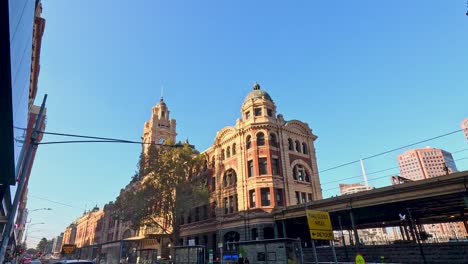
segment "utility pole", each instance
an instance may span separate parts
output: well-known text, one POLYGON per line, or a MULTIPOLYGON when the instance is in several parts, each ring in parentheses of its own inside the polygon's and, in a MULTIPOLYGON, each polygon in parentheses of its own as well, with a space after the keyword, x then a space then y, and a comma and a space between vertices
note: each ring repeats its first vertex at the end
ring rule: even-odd
POLYGON ((16 215, 19 205, 19 201, 25 185, 28 168, 30 163, 33 150, 36 145, 36 140, 41 123, 46 101, 47 99, 47 94, 45 94, 44 97, 31 137, 29 146, 27 150, 24 162, 17 165, 22 167, 21 171, 18 184, 14 199, 12 204, 7 223, 2 236, 2 240, 0 248, 0 263, 4 262, 6 251, 9 241, 9 239, 12 233, 16 215))

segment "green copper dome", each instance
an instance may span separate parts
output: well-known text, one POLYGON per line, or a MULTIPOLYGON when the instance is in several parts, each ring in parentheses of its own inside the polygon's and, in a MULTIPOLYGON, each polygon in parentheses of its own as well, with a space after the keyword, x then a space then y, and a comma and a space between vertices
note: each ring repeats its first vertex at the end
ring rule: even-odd
POLYGON ((260 89, 260 85, 257 83, 255 83, 253 87, 253 91, 250 92, 246 97, 244 101, 244 104, 249 101, 257 99, 265 98, 265 99, 270 101, 273 102, 273 101, 269 94, 265 91, 260 89))

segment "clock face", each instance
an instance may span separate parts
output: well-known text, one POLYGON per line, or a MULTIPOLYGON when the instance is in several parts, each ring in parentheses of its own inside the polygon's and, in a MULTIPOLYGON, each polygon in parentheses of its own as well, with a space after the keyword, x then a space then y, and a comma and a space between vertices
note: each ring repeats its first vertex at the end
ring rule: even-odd
POLYGON ((164 144, 165 140, 166 139, 162 138, 160 139, 159 139, 158 143, 160 144, 164 144))

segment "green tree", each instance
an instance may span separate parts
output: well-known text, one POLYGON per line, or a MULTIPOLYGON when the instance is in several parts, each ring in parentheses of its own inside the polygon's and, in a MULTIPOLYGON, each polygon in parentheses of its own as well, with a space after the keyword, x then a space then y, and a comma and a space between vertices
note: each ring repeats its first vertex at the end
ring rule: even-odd
POLYGON ((48 242, 48 241, 44 236, 39 242, 36 247, 36 250, 40 252, 44 252, 47 246, 48 242))
POLYGON ((134 229, 144 226, 150 226, 157 229, 157 233, 169 235, 173 242, 178 231, 177 220, 179 215, 193 207, 208 203, 208 191, 205 180, 201 175, 205 168, 205 157, 187 143, 175 145, 169 141, 164 145, 160 146, 152 145, 148 147, 147 154, 141 154, 136 173, 127 187, 121 191, 115 202, 119 216, 122 220, 129 221, 134 229))

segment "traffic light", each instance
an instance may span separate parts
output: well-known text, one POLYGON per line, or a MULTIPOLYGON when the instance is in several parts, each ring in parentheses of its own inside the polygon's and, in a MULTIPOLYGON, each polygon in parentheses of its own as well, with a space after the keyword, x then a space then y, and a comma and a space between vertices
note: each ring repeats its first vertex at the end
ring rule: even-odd
POLYGON ((20 246, 19 246, 15 248, 14 255, 16 256, 20 256, 24 253, 24 249, 20 246))

